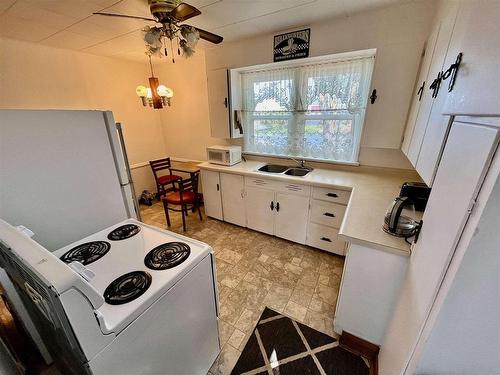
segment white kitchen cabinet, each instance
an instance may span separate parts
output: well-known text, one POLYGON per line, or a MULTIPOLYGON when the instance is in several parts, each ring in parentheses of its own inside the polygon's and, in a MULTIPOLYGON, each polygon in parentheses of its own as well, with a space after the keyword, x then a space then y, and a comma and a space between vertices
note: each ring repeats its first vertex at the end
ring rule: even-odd
POLYGON ((204 203, 205 211, 206 215, 220 220, 223 220, 222 202, 221 198, 220 179, 219 172, 210 171, 206 170, 201 170, 201 175, 203 194, 204 203))
POLYGON ((438 32, 436 41, 430 64, 425 86, 422 93, 422 97, 416 117, 414 128, 409 143, 408 151, 406 155, 415 168, 418 164, 418 160, 421 153, 421 148, 429 122, 429 117, 434 106, 438 112, 442 109, 443 101, 435 98, 446 96, 447 92, 445 88, 446 81, 442 82, 440 89, 435 91, 430 89, 433 81, 441 75, 444 68, 445 61, 454 27, 458 10, 459 2, 453 2, 443 7, 439 17, 439 21, 436 23, 435 28, 438 32), (436 95, 432 94, 436 91, 436 95))
POLYGON ((246 214, 244 177, 240 175, 224 173, 220 173, 220 181, 222 201, 222 208, 224 221, 241 226, 246 226, 246 214))
POLYGON ((275 191, 257 187, 246 186, 246 192, 245 196, 247 220, 247 227, 258 231, 272 235, 274 234, 274 210, 275 202, 274 204, 275 191))
POLYGON ((351 244, 346 257, 339 295, 337 303, 334 321, 334 331, 340 334, 344 330, 368 341, 378 345, 382 343, 385 331, 394 310, 406 272, 409 256, 395 254, 355 244, 351 244))
POLYGON ((275 204, 275 235, 298 243, 304 244, 306 240, 307 225, 309 209, 309 197, 283 193, 276 193, 275 204))
POLYGON ((241 109, 241 95, 240 74, 224 69, 211 70, 207 72, 208 95, 211 136, 217 138, 240 138, 243 136, 242 125, 237 121, 235 111, 241 109))
POLYGON ((436 23, 426 43, 424 54, 421 64, 416 86, 412 99, 403 141, 401 149, 408 157, 410 145, 415 127, 421 104, 425 93, 425 97, 430 96, 427 89, 431 82, 428 81, 429 70, 436 44, 441 24, 440 23, 436 23))
MULTIPOLYGON (((500 76, 498 72, 498 62, 500 58, 500 2, 496 0, 484 0, 480 1, 464 1, 457 18, 454 34, 450 46, 449 56, 453 61, 459 52, 463 53, 462 63, 459 69, 453 90, 448 96, 447 101, 443 109, 443 113, 489 115, 500 114, 500 76)), ((445 80, 445 90, 448 84, 445 80)))
POLYGON ((229 118, 230 114, 229 103, 228 69, 218 69, 207 72, 207 77, 208 93, 211 136, 217 138, 230 138, 230 133, 229 118))
POLYGON ((423 218, 423 224, 418 241, 413 247, 406 278, 402 285, 400 297, 387 330, 379 357, 380 373, 394 374, 403 372, 411 356, 436 297, 456 250, 479 194, 493 157, 498 147, 499 131, 498 125, 492 127, 489 119, 455 118, 450 130, 423 218), (484 121, 485 125, 479 125, 477 121, 484 121))

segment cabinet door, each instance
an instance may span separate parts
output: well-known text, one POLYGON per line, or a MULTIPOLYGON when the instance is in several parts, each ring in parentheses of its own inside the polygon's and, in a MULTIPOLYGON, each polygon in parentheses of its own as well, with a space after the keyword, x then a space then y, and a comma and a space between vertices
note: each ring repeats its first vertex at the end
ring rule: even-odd
POLYGON ((217 219, 222 220, 223 218, 221 197, 220 186, 219 173, 217 172, 202 170, 201 173, 202 184, 204 204, 205 210, 206 215, 217 219))
POLYGON ((247 219, 247 227, 252 229, 272 235, 274 234, 274 209, 275 205, 274 200, 275 193, 271 190, 264 189, 247 186, 245 199, 247 219))
MULTIPOLYGON (((442 72, 456 19, 458 8, 458 2, 452 2, 443 12, 441 16, 440 26, 435 48, 424 90, 421 103, 417 117, 407 156, 414 166, 416 166, 421 150, 422 143, 429 123, 429 118, 434 105, 442 106, 442 100, 436 102, 436 99, 432 97, 433 90, 429 90, 433 80, 442 72)), ((442 96, 446 96, 447 92, 446 87, 446 81, 443 81, 437 95, 442 96)), ((442 108, 436 108, 439 110, 442 108)))
POLYGON ((440 24, 438 22, 433 29, 427 41, 423 58, 421 62, 420 70, 414 94, 412 98, 411 106, 408 118, 401 150, 408 156, 410 144, 413 134, 418 113, 421 106, 421 101, 425 94, 429 94, 426 91, 431 82, 427 82, 427 78, 439 31, 440 24))
MULTIPOLYGON (((496 0, 485 0, 483 1, 463 1, 458 17, 450 48, 449 54, 452 58, 453 63, 459 51, 463 53, 462 61, 453 90, 449 95, 443 113, 470 114, 500 114, 500 76, 498 72, 498 62, 500 58, 500 2, 496 0)), ((443 83, 448 88, 448 80, 443 83)), ((449 68, 449 63, 445 68, 449 68)))
POLYGON ((380 369, 380 373, 394 374, 401 373, 416 342, 440 287, 470 213, 472 205, 476 198, 498 143, 498 130, 490 127, 467 124, 455 121, 452 125, 423 218, 423 224, 419 239, 412 251, 406 279, 402 287, 398 304, 394 313, 383 343, 379 358, 384 367, 380 369))
POLYGON ((242 226, 246 226, 246 210, 244 196, 244 177, 240 175, 220 173, 220 180, 222 196, 222 203, 224 220, 231 223, 242 226))
POLYGON ((211 136, 217 138, 231 138, 230 132, 229 117, 230 113, 229 108, 228 85, 228 73, 227 69, 220 69, 207 72, 208 95, 211 136))
POLYGON ((298 243, 304 244, 306 239, 307 223, 309 208, 309 197, 283 193, 276 193, 276 197, 275 208, 276 212, 275 217, 275 235, 298 243))

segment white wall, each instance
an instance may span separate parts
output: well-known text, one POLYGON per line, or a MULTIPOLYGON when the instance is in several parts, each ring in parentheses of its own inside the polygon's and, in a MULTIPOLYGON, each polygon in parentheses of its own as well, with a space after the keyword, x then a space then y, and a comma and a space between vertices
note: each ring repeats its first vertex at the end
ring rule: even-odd
MULTIPOLYGON (((378 98, 375 104, 368 107, 363 137, 361 147, 360 160, 362 164, 406 168, 412 168, 399 149, 405 125, 409 105, 420 60, 420 56, 433 18, 434 1, 409 2, 383 9, 360 13, 351 17, 338 18, 303 26, 311 27, 311 39, 310 56, 316 56, 372 48, 377 48, 377 55, 372 86, 377 89, 378 98)), ((231 68, 272 62, 272 51, 273 33, 261 36, 221 45, 206 51, 206 71, 222 68, 231 68)))
POLYGON ((500 368, 500 255, 499 247, 500 237, 498 226, 500 219, 500 179, 498 179, 489 199, 473 238, 466 252, 428 340, 417 368, 417 374, 496 374, 500 368))
MULTIPOLYGON (((147 63, 142 64, 55 48, 0 38, 0 109, 93 109, 112 110, 116 121, 123 123, 126 144, 131 165, 162 156, 166 154, 159 111, 143 107, 135 93, 135 87, 139 84, 145 84, 149 75, 147 63)), ((136 189, 139 193, 144 188, 154 187, 152 175, 150 173, 134 174, 136 189)))

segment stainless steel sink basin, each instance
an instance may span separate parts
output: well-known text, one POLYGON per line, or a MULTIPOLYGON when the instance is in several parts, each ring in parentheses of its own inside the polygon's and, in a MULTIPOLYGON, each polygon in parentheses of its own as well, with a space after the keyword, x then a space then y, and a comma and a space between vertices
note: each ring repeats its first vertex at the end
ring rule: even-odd
POLYGON ((304 168, 290 168, 285 171, 286 176, 287 175, 293 176, 297 176, 301 177, 307 175, 311 170, 304 168))
POLYGON ((282 173, 286 171, 290 167, 279 165, 268 164, 258 168, 258 171, 272 173, 282 173))

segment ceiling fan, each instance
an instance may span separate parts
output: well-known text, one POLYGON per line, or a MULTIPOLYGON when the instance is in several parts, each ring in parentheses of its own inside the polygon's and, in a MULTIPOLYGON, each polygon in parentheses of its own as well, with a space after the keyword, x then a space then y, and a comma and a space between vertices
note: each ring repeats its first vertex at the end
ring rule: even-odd
POLYGON ((168 50, 167 41, 169 41, 172 54, 173 54, 174 42, 177 42, 177 49, 179 56, 182 50, 185 57, 190 57, 194 52, 194 48, 200 38, 217 45, 223 41, 223 37, 199 28, 185 24, 179 24, 185 21, 201 14, 201 11, 191 5, 181 2, 183 0, 148 0, 149 5, 152 18, 146 17, 122 14, 103 12, 94 12, 95 15, 136 19, 155 22, 162 25, 152 27, 146 26, 143 31, 145 32, 144 37, 147 48, 146 54, 150 56, 155 55, 163 55, 168 56, 168 50))

